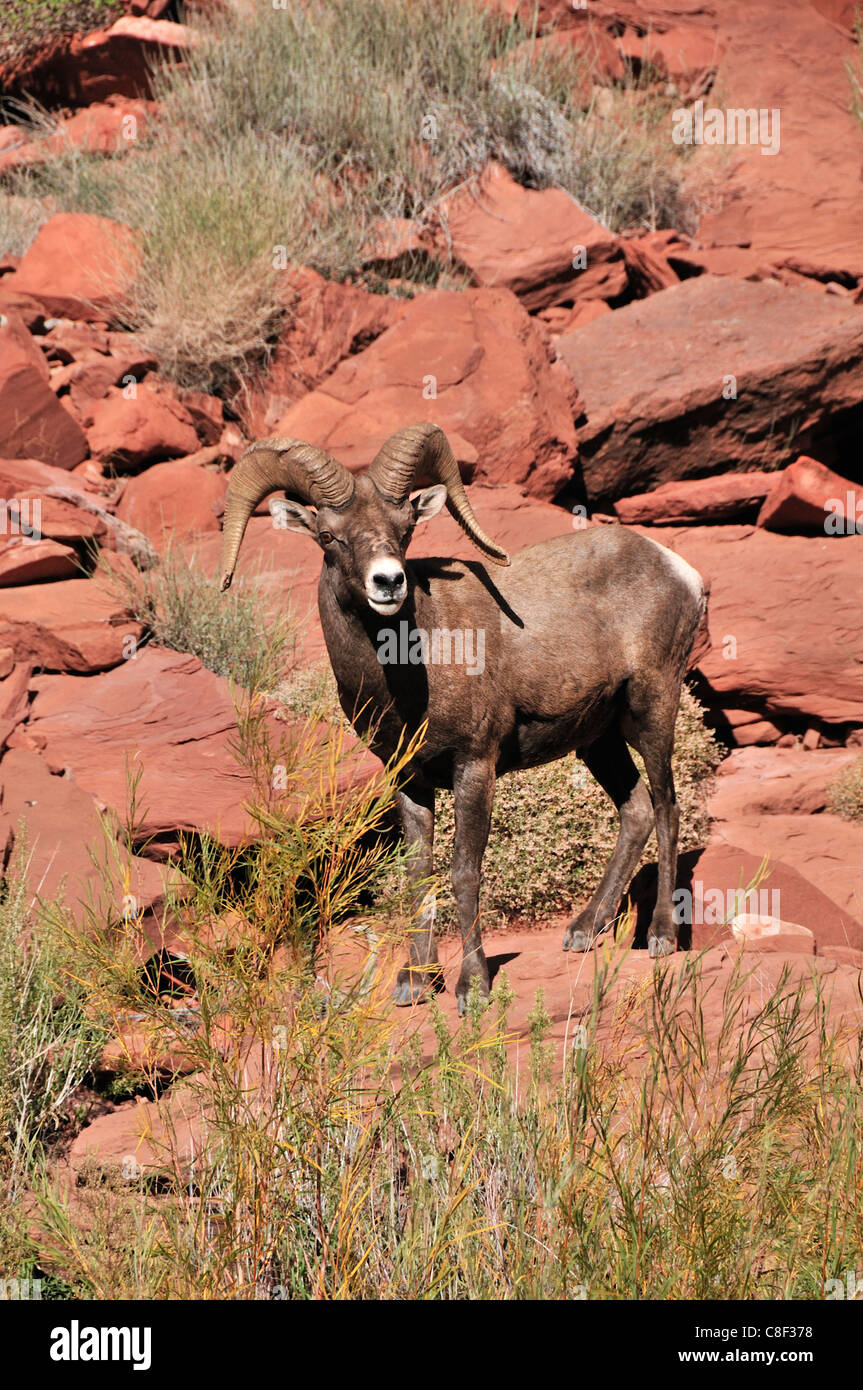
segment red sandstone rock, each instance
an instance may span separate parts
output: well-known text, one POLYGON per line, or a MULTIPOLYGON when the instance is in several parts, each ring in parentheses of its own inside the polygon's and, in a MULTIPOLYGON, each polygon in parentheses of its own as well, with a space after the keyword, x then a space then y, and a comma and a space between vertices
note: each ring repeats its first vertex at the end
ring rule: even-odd
POLYGON ((26 585, 0 590, 0 645, 11 646, 18 661, 30 661, 48 671, 68 671, 84 674, 107 669, 124 660, 124 652, 142 636, 141 626, 129 618, 122 601, 110 593, 103 578, 64 580, 48 584, 26 585))
POLYGON ((155 111, 155 103, 132 99, 128 100, 114 96, 103 103, 95 103, 58 122, 46 137, 31 139, 21 130, 16 140, 8 137, 5 143, 0 140, 0 174, 74 151, 102 155, 115 154, 131 147, 135 140, 145 133, 155 111))
POLYGON ((94 403, 90 413, 91 423, 87 431, 91 452, 97 457, 111 461, 128 471, 136 471, 152 462, 190 454, 197 450, 199 442, 190 414, 174 395, 146 382, 135 387, 133 395, 127 395, 123 388, 111 388, 103 399, 94 403))
POLYGON ((751 283, 704 275, 628 305, 558 341, 558 351, 570 369, 583 404, 585 419, 579 421, 579 456, 589 497, 614 499, 665 482, 703 474, 706 460, 740 473, 783 463, 788 430, 805 415, 807 444, 830 440, 835 450, 842 416, 857 407, 863 393, 863 312, 846 301, 770 283, 751 283))
POLYGON ((530 311, 564 301, 614 298, 624 290, 628 276, 620 241, 561 189, 530 190, 519 185, 503 167, 492 163, 475 187, 467 186, 442 201, 438 210, 455 259, 469 269, 477 286, 504 287, 515 292, 530 311))
POLYGON ((615 514, 625 524, 712 524, 743 520, 754 520, 761 504, 778 482, 780 474, 761 472, 720 474, 705 478, 662 484, 652 491, 621 499, 614 506, 615 514))
POLYGON ((74 577, 80 571, 80 563, 76 551, 70 547, 49 539, 32 541, 25 537, 12 537, 0 546, 0 587, 4 588, 12 586, 74 577))
POLYGON ((306 267, 293 267, 286 272, 282 294, 288 313, 262 390, 253 393, 247 421, 251 434, 270 433, 289 406, 315 388, 346 358, 362 350, 401 319, 408 307, 406 301, 369 293, 356 287, 326 280, 316 272, 306 267))
POLYGON ((552 349, 538 326, 509 291, 497 288, 456 292, 434 291, 417 297, 408 306, 403 318, 362 352, 342 363, 319 387, 289 409, 272 432, 302 438, 326 447, 351 468, 367 465, 385 438, 406 424, 432 420, 471 443, 479 453, 474 480, 516 483, 538 498, 551 498, 571 478, 577 450, 572 422, 576 406, 565 367, 550 360, 552 349))
POLYGON ((22 259, 19 269, 5 278, 7 288, 26 295, 38 302, 49 316, 91 320, 113 315, 128 298, 138 272, 140 252, 136 237, 127 227, 108 218, 85 213, 57 213, 42 226, 22 259))
POLYGON ((647 534, 680 554, 710 581, 709 619, 712 647, 699 666, 716 702, 729 708, 759 711, 763 717, 800 716, 826 723, 863 725, 863 632, 859 620, 859 596, 863 589, 863 536, 850 536, 840 545, 833 539, 784 536, 751 527, 730 525, 720 527, 664 528, 647 534))
POLYGON ((678 92, 688 101, 694 100, 709 90, 723 56, 725 46, 715 29, 681 25, 669 28, 662 32, 652 29, 642 35, 630 30, 619 40, 619 50, 625 58, 643 67, 649 64, 661 74, 672 80, 678 92))
POLYGON ((222 511, 227 485, 226 475, 188 459, 178 460, 155 465, 128 483, 116 511, 117 517, 146 534, 158 548, 167 537, 179 538, 210 531, 218 533, 220 526, 218 518, 222 511))
POLYGON ((788 532, 813 532, 823 535, 845 535, 863 531, 863 490, 811 458, 801 456, 778 476, 776 486, 765 499, 757 518, 757 525, 773 531, 788 532))
POLYGON ((12 733, 27 717, 29 706, 28 689, 33 667, 27 663, 14 663, 14 652, 9 648, 3 648, 4 656, 3 664, 4 674, 0 683, 0 750, 4 746, 12 733))
POLYGON ((86 438, 80 427, 57 400, 48 383, 48 368, 43 356, 19 318, 9 311, 0 323, 0 454, 12 457, 37 453, 45 462, 68 470, 86 457, 88 451, 86 438))

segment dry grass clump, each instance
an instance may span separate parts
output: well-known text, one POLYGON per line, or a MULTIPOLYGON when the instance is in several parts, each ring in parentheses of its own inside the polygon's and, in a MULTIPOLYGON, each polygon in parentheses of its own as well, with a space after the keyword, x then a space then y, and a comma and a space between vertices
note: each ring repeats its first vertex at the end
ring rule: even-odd
POLYGON ((833 782, 829 790, 828 809, 847 820, 863 820, 863 757, 862 755, 841 772, 833 782))
POLYGON ((218 580, 191 565, 169 546, 160 556, 158 564, 144 572, 128 573, 112 566, 109 559, 100 557, 98 566, 134 618, 145 626, 146 638, 158 645, 197 656, 205 667, 243 689, 277 690, 294 647, 293 621, 290 612, 284 609, 276 619, 265 610, 257 587, 240 582, 225 594, 221 593, 218 580))
MULTIPOLYGON (((650 90, 606 89, 601 107, 591 96, 581 56, 536 57, 526 29, 469 0, 314 0, 286 10, 257 5, 194 21, 201 39, 180 65, 165 64, 154 77, 164 114, 159 124, 123 154, 111 158, 67 152, 11 177, 12 190, 43 198, 50 207, 108 214, 141 230, 145 263, 129 324, 147 334, 165 372, 182 384, 229 394, 265 360, 284 310, 279 273, 289 263, 307 263, 333 279, 360 272, 372 227, 382 216, 424 217, 444 191, 478 174, 490 159, 498 159, 527 185, 563 187, 611 227, 691 226, 696 210, 686 182, 687 155, 670 142, 670 100, 650 90)), ((430 268, 424 263, 415 274, 427 282, 430 268)))

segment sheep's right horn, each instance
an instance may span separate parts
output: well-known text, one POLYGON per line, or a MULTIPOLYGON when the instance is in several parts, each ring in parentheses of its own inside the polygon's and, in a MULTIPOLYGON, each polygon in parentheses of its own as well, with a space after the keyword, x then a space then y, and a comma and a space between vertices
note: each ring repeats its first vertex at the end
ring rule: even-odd
POLYGON ((478 549, 497 564, 510 565, 508 554, 484 533, 475 517, 462 482, 457 462, 445 434, 439 426, 430 423, 408 427, 391 436, 383 445, 370 466, 368 475, 380 493, 394 502, 403 502, 408 496, 418 472, 424 471, 447 486, 447 508, 478 549))
POLYGON ((249 518, 266 495, 277 490, 283 490, 314 506, 343 507, 352 500, 355 488, 354 478, 343 465, 321 448, 285 436, 259 440, 246 450, 232 470, 226 499, 223 528, 221 589, 226 590, 231 584, 238 554, 249 518))

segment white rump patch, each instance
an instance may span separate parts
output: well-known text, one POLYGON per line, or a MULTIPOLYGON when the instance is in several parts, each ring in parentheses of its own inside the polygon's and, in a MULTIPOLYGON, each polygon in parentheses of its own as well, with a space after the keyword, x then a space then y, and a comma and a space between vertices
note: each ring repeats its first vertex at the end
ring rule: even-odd
POLYGON ((695 599, 700 601, 704 595, 705 589, 704 581, 699 572, 677 553, 651 538, 647 538, 661 551, 671 566, 685 583, 695 599))

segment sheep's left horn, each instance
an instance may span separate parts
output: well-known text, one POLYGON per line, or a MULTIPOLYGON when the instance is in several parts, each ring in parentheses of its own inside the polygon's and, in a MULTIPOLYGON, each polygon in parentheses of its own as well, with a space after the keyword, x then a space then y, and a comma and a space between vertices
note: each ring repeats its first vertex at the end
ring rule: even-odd
POLYGON ((403 429, 389 438, 379 451, 369 469, 369 477, 378 491, 387 499, 401 504, 407 499, 418 472, 425 472, 447 486, 447 508, 477 547, 493 562, 502 565, 510 565, 509 555, 484 533, 477 522, 462 482, 457 462, 445 434, 438 425, 422 424, 403 429))
POLYGON ((317 506, 341 507, 350 502, 354 495, 355 480, 343 465, 321 448, 285 436, 259 440, 246 450, 232 470, 225 505, 222 547, 222 591, 231 585, 238 554, 249 518, 266 495, 277 490, 284 490, 302 501, 317 506))

